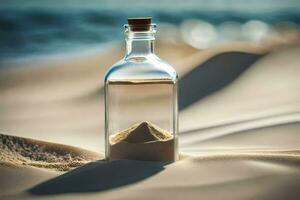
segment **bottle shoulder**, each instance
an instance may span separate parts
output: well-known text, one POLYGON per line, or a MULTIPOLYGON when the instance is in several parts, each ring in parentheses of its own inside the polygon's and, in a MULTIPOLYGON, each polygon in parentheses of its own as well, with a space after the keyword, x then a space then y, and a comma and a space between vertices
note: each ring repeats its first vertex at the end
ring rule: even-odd
POLYGON ((105 78, 105 82, 110 81, 118 81, 139 80, 167 80, 171 81, 176 82, 178 78, 178 76, 174 68, 166 62, 154 55, 149 56, 145 57, 124 58, 111 66, 106 73, 105 78))

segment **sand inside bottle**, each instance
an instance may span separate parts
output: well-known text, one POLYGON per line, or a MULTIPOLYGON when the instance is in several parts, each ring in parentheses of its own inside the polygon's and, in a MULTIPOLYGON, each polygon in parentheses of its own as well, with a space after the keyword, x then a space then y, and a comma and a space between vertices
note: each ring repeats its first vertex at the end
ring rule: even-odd
POLYGON ((165 130, 160 128, 152 123, 146 121, 134 125, 118 133, 111 136, 109 141, 110 149, 110 160, 121 159, 145 160, 156 161, 174 161, 174 138, 172 134, 165 130))

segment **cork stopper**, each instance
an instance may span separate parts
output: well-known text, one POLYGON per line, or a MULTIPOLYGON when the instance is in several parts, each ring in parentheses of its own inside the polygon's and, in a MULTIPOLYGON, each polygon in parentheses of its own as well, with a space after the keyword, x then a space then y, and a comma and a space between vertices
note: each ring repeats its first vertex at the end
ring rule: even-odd
POLYGON ((137 18, 128 18, 128 24, 130 27, 132 31, 148 31, 150 28, 152 18, 150 17, 139 17, 137 18))

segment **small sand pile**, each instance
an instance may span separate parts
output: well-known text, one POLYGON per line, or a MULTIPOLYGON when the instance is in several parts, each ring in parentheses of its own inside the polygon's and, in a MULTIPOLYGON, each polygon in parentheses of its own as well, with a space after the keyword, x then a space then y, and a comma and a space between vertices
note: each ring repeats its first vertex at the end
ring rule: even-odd
POLYGON ((162 129, 155 125, 149 122, 141 122, 143 123, 133 125, 129 128, 114 135, 110 139, 110 147, 109 158, 113 160, 116 159, 127 159, 142 160, 165 161, 175 161, 175 141, 173 135, 167 131, 162 129))
POLYGON ((78 148, 70 146, 52 143, 45 142, 19 137, 0 134, 0 165, 6 165, 15 166, 26 165, 44 168, 49 168, 60 171, 66 171, 75 167, 77 167, 86 163, 93 160, 97 160, 103 158, 103 156, 99 154, 78 148))

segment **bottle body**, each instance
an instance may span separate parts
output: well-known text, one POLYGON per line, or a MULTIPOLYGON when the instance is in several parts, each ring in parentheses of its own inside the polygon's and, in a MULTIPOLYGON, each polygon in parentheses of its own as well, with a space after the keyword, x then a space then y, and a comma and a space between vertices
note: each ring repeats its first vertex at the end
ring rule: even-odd
POLYGON ((177 87, 178 78, 175 70, 168 64, 159 59, 153 52, 153 38, 145 37, 143 39, 139 38, 138 40, 132 39, 127 50, 134 51, 129 54, 123 59, 111 67, 107 73, 105 79, 105 125, 106 147, 106 156, 108 160, 121 159, 145 160, 166 161, 174 161, 178 159, 177 144, 178 120, 178 85, 177 87))

